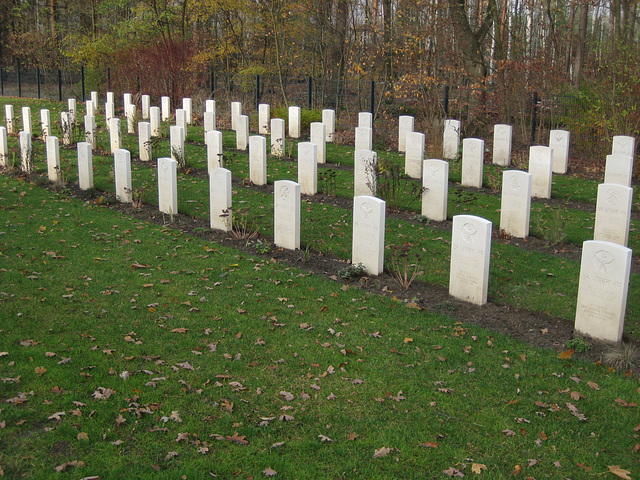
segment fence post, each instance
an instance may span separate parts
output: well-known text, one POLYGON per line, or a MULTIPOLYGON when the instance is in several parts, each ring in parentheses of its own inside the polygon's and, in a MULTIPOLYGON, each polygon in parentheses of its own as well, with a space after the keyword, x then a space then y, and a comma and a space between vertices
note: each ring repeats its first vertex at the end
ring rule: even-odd
POLYGON ((38 68, 36 68, 36 72, 37 88, 37 98, 40 99, 41 99, 41 86, 40 69, 38 68))
POLYGON ((215 90, 215 86, 214 69, 212 65, 210 68, 210 77, 209 81, 210 85, 210 96, 212 100, 214 98, 215 90))
POLYGON ((21 76, 20 65, 18 61, 17 66, 17 74, 18 92, 18 97, 22 97, 21 82, 21 76))
POLYGON ((58 93, 59 101, 62 101, 62 72, 59 68, 58 70, 58 93))
POLYGON ((537 92, 534 92, 533 94, 531 114, 531 131, 530 146, 534 145, 535 141, 536 130, 537 118, 537 109, 538 99, 537 92))
POLYGON ((82 99, 83 104, 85 101, 85 73, 84 66, 81 66, 81 79, 82 99))
POLYGON ((0 67, 0 93, 3 97, 4 95, 4 83, 3 72, 4 74, 2 67, 0 67))
POLYGON ((107 79, 108 91, 111 91, 111 79, 110 68, 107 68, 107 79))
POLYGON ((313 108, 313 80, 311 76, 309 76, 308 79, 308 108, 311 109, 313 108))
POLYGON ((141 92, 141 88, 140 77, 138 76, 136 77, 137 85, 137 92, 141 92))
POLYGON ((375 82, 371 80, 370 87, 370 110, 369 108, 370 113, 374 114, 375 110, 375 82))
POLYGON ((257 111, 260 108, 258 107, 260 100, 260 75, 255 75, 255 107, 257 111))
POLYGON ((449 114, 449 86, 445 85, 444 89, 443 108, 445 116, 446 118, 449 114))

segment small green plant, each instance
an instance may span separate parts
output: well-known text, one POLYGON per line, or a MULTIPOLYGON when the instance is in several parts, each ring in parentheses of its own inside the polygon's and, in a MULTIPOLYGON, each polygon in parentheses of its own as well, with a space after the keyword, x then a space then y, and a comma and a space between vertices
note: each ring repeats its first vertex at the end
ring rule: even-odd
POLYGON ((415 222, 423 224, 427 224, 430 223, 430 219, 428 217, 421 214, 418 214, 413 216, 412 220, 415 222))
POLYGON ((354 264, 350 265, 342 269, 338 270, 337 275, 344 280, 348 280, 349 281, 354 280, 361 277, 366 274, 366 270, 364 265, 362 263, 354 264))
MULTIPOLYGON (((250 215, 249 208, 246 209, 242 209, 235 212, 232 217, 232 225, 231 234, 237 239, 248 241, 258 237, 259 226, 253 222, 254 217, 250 215)), ((230 209, 223 211, 223 216, 232 214, 230 209)))
POLYGON ((420 258, 419 255, 415 255, 415 262, 412 262, 409 252, 412 246, 410 243, 406 243, 400 246, 390 246, 391 250, 391 265, 389 269, 392 277, 404 291, 409 289, 411 285, 418 276, 423 274, 418 263, 420 258))
POLYGON ((178 170, 181 172, 186 172, 188 169, 188 167, 185 154, 183 149, 177 148, 174 146, 171 147, 172 156, 175 160, 177 164, 178 170))
POLYGON ((268 243, 261 240, 258 240, 255 245, 254 247, 257 253, 260 254, 264 254, 262 255, 268 254, 271 250, 271 245, 268 243))
POLYGON ((588 341, 583 338, 579 337, 574 337, 566 342, 565 346, 569 349, 579 353, 584 353, 591 349, 591 346, 588 341))
POLYGON ((563 208, 555 208, 548 217, 538 216, 535 222, 536 230, 540 237, 546 241, 549 245, 553 246, 561 244, 565 240, 566 236, 565 228, 566 224, 566 220, 563 215, 563 208))
POLYGON ((490 169, 485 172, 484 184, 491 192, 496 193, 501 191, 502 181, 501 176, 501 172, 491 169, 490 169))
POLYGON ((337 172, 332 169, 327 169, 318 173, 319 187, 321 192, 327 195, 335 195, 336 191, 337 172))
POLYGON ((132 200, 131 203, 133 208, 139 209, 143 207, 143 203, 144 189, 138 188, 134 188, 131 192, 131 196, 132 200))
POLYGON ((376 192, 378 197, 384 199, 388 205, 397 209, 402 210, 410 209, 413 203, 421 199, 425 189, 420 183, 411 181, 404 171, 404 166, 398 163, 382 159, 377 164, 375 171, 375 182, 371 182, 377 186, 376 192))
POLYGON ((632 342, 622 342, 604 355, 604 362, 609 365, 610 365, 618 370, 637 370, 640 366, 640 345, 632 342))

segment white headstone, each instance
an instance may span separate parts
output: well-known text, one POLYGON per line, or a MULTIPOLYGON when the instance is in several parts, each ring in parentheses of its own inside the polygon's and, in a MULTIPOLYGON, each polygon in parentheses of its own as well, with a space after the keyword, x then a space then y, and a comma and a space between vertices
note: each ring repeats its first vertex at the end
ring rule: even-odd
POLYGON ((26 131, 19 131, 19 138, 21 161, 21 168, 23 172, 30 173, 33 171, 32 142, 32 138, 30 133, 26 131))
POLYGON ((422 177, 422 168, 424 159, 425 145, 425 136, 423 133, 415 132, 408 132, 405 136, 405 172, 409 177, 418 179, 422 177))
POLYGON ((5 105, 5 119, 6 129, 8 134, 12 134, 14 131, 14 110, 13 105, 9 104, 5 105))
POLYGON ((206 132, 213 130, 216 130, 216 114, 213 112, 204 112, 204 123, 205 141, 206 139, 206 132))
POLYGON ((620 342, 622 338, 626 308, 631 266, 632 252, 629 248, 608 242, 591 240, 583 243, 575 322, 575 332, 599 339, 612 342, 620 342))
POLYGON ((207 160, 209 170, 223 166, 223 137, 222 132, 215 130, 210 130, 206 132, 207 160))
POLYGON ((171 152, 170 157, 178 162, 179 165, 181 166, 185 165, 185 160, 184 137, 183 128, 180 126, 170 126, 170 148, 171 152))
POLYGON ((635 137, 619 135, 613 137, 612 148, 611 154, 621 154, 625 155, 630 156, 635 159, 635 137))
POLYGON ((40 112, 42 138, 46 140, 47 136, 51 135, 51 126, 50 111, 47 109, 41 109, 40 112))
POLYGON ((131 134, 135 134, 136 120, 136 104, 128 104, 125 108, 125 115, 127 123, 127 133, 131 134))
POLYGON ((251 136, 249 139, 249 176, 251 181, 256 185, 266 185, 267 183, 266 138, 262 136, 251 136))
POLYGON ((68 100, 68 111, 70 115, 72 125, 73 123, 74 125, 77 121, 77 111, 76 100, 75 98, 71 98, 69 99, 68 100))
POLYGON ((161 99, 161 120, 166 122, 170 119, 171 115, 171 104, 170 97, 166 96, 162 96, 161 99))
POLYGON ((292 250, 300 249, 300 196, 301 190, 300 185, 292 181, 286 180, 279 180, 274 182, 274 242, 277 246, 292 250))
POLYGON ((141 98, 141 111, 142 119, 145 120, 150 120, 150 96, 148 95, 142 95, 141 98))
POLYGON ((512 140, 513 128, 511 125, 503 124, 494 124, 493 151, 493 164, 506 167, 509 166, 512 148, 512 140))
POLYGON ((97 144, 97 137, 95 117, 94 116, 84 115, 84 121, 85 141, 91 144, 94 149, 96 148, 97 144))
POLYGON ((466 138, 463 140, 462 159, 462 175, 461 184, 467 186, 478 188, 482 188, 483 176, 484 154, 484 140, 473 138, 466 138))
POLYGON ((119 149, 114 152, 115 187, 116 199, 122 203, 131 203, 132 201, 131 161, 129 151, 125 149, 119 149))
POLYGON ((151 126, 149 122, 139 122, 138 126, 139 146, 139 157, 141 161, 151 161, 152 159, 151 129, 151 126))
POLYGON ((449 293, 456 298, 468 302, 478 305, 485 305, 487 300, 490 259, 492 223, 485 219, 471 215, 458 215, 453 217, 452 245, 450 267, 449 293))
POLYGON ((183 98, 183 110, 185 111, 186 119, 186 124, 189 125, 193 123, 193 118, 192 99, 190 98, 183 98))
POLYGON ((185 109, 175 109, 175 120, 176 126, 182 127, 183 139, 183 143, 186 139, 187 135, 187 117, 185 109))
POLYGON ((258 133, 261 135, 265 135, 269 134, 270 120, 270 104, 258 104, 258 133))
POLYGON ((553 150, 552 169, 553 173, 564 174, 567 172, 569 154, 570 136, 570 132, 565 130, 551 130, 550 133, 549 147, 553 150))
POLYGON ((99 99, 98 92, 96 91, 91 91, 90 94, 90 98, 93 103, 94 113, 94 117, 97 112, 99 108, 99 99))
POLYGON ((161 136, 161 112, 160 108, 156 106, 152 106, 149 110, 150 123, 151 129, 151 136, 156 138, 161 136))
POLYGON ((48 174, 48 179, 53 182, 57 182, 61 179, 60 164, 59 142, 58 138, 53 136, 48 136, 45 142, 46 144, 47 170, 48 174))
POLYGON ((378 275, 383 272, 384 265, 385 215, 386 204, 383 200, 369 196, 354 196, 353 216, 352 265, 362 264, 369 275, 378 275))
POLYGON ((300 107, 296 106, 290 106, 288 110, 288 130, 290 138, 299 138, 301 134, 301 111, 300 107))
POLYGON ((215 114, 216 112, 216 101, 212 99, 207 99, 205 102, 205 112, 210 112, 215 114))
POLYGON ((165 214, 174 215, 178 213, 177 192, 177 163, 174 159, 163 157, 157 160, 158 182, 159 210, 165 214))
POLYGON ((373 131, 370 127, 355 127, 355 150, 373 150, 373 137, 372 139, 373 131))
POLYGON ((240 115, 236 121, 236 146, 237 150, 245 151, 247 148, 249 140, 249 117, 246 115, 240 115))
POLYGON ((72 145, 72 129, 73 125, 70 112, 61 112, 61 125, 63 145, 72 145))
POLYGON ((518 238, 527 238, 529 234, 532 178, 532 175, 524 171, 512 170, 503 171, 500 218, 500 230, 511 236, 518 238))
POLYGON ((320 165, 326 163, 326 128, 323 122, 312 122, 310 125, 310 141, 318 146, 317 151, 317 160, 320 165))
POLYGON ((231 102, 231 122, 232 130, 236 131, 237 127, 237 123, 238 119, 242 114, 242 103, 240 102, 231 102))
POLYGON ((543 146, 530 146, 529 171, 532 175, 532 197, 543 198, 551 198, 552 176, 552 151, 549 147, 543 146))
POLYGON ((224 168, 209 169, 210 193, 210 228, 216 230, 231 231, 232 227, 232 172, 224 168))
POLYGON ((367 127, 373 129, 373 114, 369 112, 359 112, 358 117, 358 126, 361 127, 367 127))
POLYGON ((300 142, 298 145, 298 182, 300 185, 301 193, 305 195, 313 195, 317 193, 317 171, 318 167, 317 156, 317 146, 315 143, 307 142, 300 142))
POLYGON ((9 166, 8 155, 8 150, 7 131, 5 127, 0 127, 0 168, 5 168, 9 166))
POLYGON ((78 166, 78 178, 79 188, 82 190, 86 190, 94 187, 93 178, 92 153, 92 146, 87 142, 78 142, 77 146, 78 166))
POLYGON ((29 106, 27 106, 22 106, 22 111, 23 131, 28 132, 32 134, 31 110, 29 106))
POLYGON ((399 117, 398 130, 398 151, 402 153, 406 152, 406 135, 414 131, 414 116, 403 115, 399 117))
POLYGON ((628 241, 633 195, 633 189, 625 186, 613 184, 599 184, 598 188, 594 232, 594 240, 611 242, 627 247, 628 241))
POLYGON ((326 141, 327 143, 331 143, 334 141, 335 129, 335 110, 331 109, 323 109, 322 112, 322 123, 325 123, 326 141))
POLYGON ((354 196, 375 196, 377 189, 377 156, 376 152, 368 150, 356 150, 354 160, 354 196))
POLYGON ((111 119, 115 117, 115 106, 113 102, 106 102, 105 105, 105 118, 107 129, 110 130, 111 123, 111 119))
POLYGON ((271 133, 270 137, 271 145, 271 154, 277 157, 283 157, 285 154, 285 123, 284 119, 274 118, 271 121, 271 133))
POLYGON ((105 103, 110 103, 115 104, 115 99, 114 92, 106 92, 106 99, 105 103))
POLYGON ((461 123, 459 120, 448 119, 444 121, 443 144, 443 158, 446 160, 454 160, 457 156, 460 145, 461 123))
POLYGON ((606 156, 604 183, 611 184, 617 184, 630 187, 632 183, 633 167, 634 162, 633 157, 623 154, 611 154, 606 156))
POLYGON ((423 161, 422 194, 422 199, 421 214, 431 220, 438 221, 442 221, 447 220, 449 163, 445 161, 437 159, 428 159, 423 161))
POLYGON ((129 105, 133 104, 132 99, 132 94, 130 93, 124 93, 123 96, 123 109, 126 111, 128 105, 129 105))
POLYGON ((85 105, 86 115, 95 116, 95 109, 94 104, 92 100, 87 100, 85 103, 85 105))
POLYGON ((115 154, 115 152, 121 148, 121 129, 120 124, 121 122, 119 118, 114 117, 110 119, 110 126, 109 130, 110 136, 110 146, 111 152, 115 154))

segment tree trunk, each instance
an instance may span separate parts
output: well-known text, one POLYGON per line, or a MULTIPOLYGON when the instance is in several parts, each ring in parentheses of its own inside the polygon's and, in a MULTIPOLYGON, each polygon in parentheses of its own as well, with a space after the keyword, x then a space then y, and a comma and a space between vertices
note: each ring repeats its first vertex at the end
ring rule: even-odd
POLYGON ((579 86, 581 77, 581 71, 586 50, 586 36, 588 20, 588 9, 589 5, 586 1, 580 4, 580 15, 579 34, 576 55, 573 63, 572 78, 572 85, 575 89, 579 86))
POLYGON ((482 43, 492 23, 493 17, 493 10, 491 2, 481 26, 474 32, 469 22, 466 12, 465 0, 448 0, 451 18, 455 30, 465 69, 471 77, 482 78, 486 77, 487 71, 486 61, 482 52, 482 43))

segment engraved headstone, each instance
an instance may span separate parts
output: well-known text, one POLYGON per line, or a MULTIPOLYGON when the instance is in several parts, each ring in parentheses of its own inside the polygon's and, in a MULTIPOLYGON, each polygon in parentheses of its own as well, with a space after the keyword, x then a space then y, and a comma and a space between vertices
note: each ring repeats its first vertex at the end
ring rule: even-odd
POLYGON ((315 143, 307 142, 300 142, 298 145, 298 182, 300 185, 301 193, 305 195, 313 195, 317 193, 317 172, 318 168, 317 155, 317 146, 315 143))
POLYGON ((367 127, 373 129, 373 114, 369 112, 359 112, 358 117, 358 126, 361 127, 367 127))
POLYGON ((85 141, 91 144, 94 149, 96 148, 97 144, 97 137, 95 117, 94 116, 84 115, 84 121, 85 141))
POLYGON ((373 130, 368 127, 355 127, 355 150, 373 150, 373 130))
POLYGON ((141 161, 152 161, 151 126, 149 122, 138 122, 138 129, 139 157, 141 161))
POLYGON ((19 139, 21 162, 21 168, 23 172, 30 173, 33 171, 32 142, 32 137, 30 132, 24 131, 19 131, 19 139))
POLYGON ((176 125, 182 128, 183 137, 183 141, 186 141, 187 133, 187 117, 185 109, 175 109, 175 121, 176 125))
POLYGON ((238 127, 237 124, 238 119, 242 114, 242 103, 240 102, 231 102, 231 124, 232 130, 236 131, 238 127))
POLYGON ((99 96, 97 91, 91 91, 90 94, 90 98, 93 103, 94 113, 94 117, 95 115, 99 109, 99 96))
POLYGON ((633 189, 625 186, 613 184, 598 184, 594 233, 594 240, 612 242, 626 247, 628 243, 630 220, 631 216, 633 193, 633 189))
POLYGON ((69 99, 68 100, 68 111, 70 115, 72 125, 73 123, 74 125, 77 121, 77 111, 76 100, 75 98, 71 98, 69 99))
POLYGON ((604 183, 611 184, 617 184, 629 187, 632 185, 633 166, 634 162, 633 157, 623 154, 617 153, 619 154, 607 154, 605 168, 604 183))
POLYGON ((27 106, 23 106, 25 107, 22 107, 22 113, 23 131, 28 132, 32 134, 31 110, 29 106, 27 106))
POLYGON ((106 98, 105 103, 110 103, 115 104, 115 99, 114 92, 106 92, 106 98))
POLYGON ((377 156, 376 152, 367 150, 356 150, 354 160, 354 196, 375 196, 377 189, 377 156))
POLYGON ((212 99, 207 99, 205 102, 205 112, 210 112, 215 114, 216 112, 216 101, 212 99))
POLYGON ((61 125, 63 145, 72 145, 72 130, 73 124, 71 118, 71 114, 68 112, 61 112, 60 116, 61 120, 61 125))
POLYGON ((166 122, 170 119, 171 115, 171 104, 170 97, 168 96, 162 96, 161 99, 161 120, 166 122))
POLYGON ((185 114, 186 124, 190 126, 193 122, 193 109, 192 107, 193 103, 191 98, 183 98, 183 105, 182 109, 184 110, 185 114))
POLYGON ((448 119, 444 121, 443 144, 443 158, 446 160, 454 160, 457 156, 460 145, 461 125, 460 120, 448 119))
POLYGON ((208 131, 216 130, 216 114, 213 112, 204 112, 204 125, 203 127, 205 135, 205 144, 206 142, 206 135, 208 131))
POLYGON ((121 122, 119 118, 114 117, 110 119, 110 126, 109 130, 110 136, 110 146, 111 152, 115 154, 116 151, 120 149, 121 145, 121 137, 120 124, 121 122))
POLYGON ((532 175, 532 188, 531 193, 532 197, 551 199, 552 175, 552 152, 551 148, 544 146, 530 146, 529 171, 532 175))
POLYGON ((299 138, 301 134, 301 111, 300 107, 296 106, 290 106, 288 110, 288 130, 290 138, 299 138))
POLYGON ((402 115, 399 117, 398 130, 398 152, 402 153, 406 153, 406 138, 407 134, 414 131, 414 121, 415 123, 414 116, 402 115))
POLYGON ((85 142, 78 142, 77 146, 78 168, 78 185, 81 190, 86 190, 94 187, 93 178, 92 151, 91 143, 85 142))
POLYGON ((127 126, 127 134, 135 134, 136 121, 137 111, 135 104, 130 103, 125 106, 125 114, 127 126))
POLYGON ((483 176, 484 154, 484 140, 473 138, 466 138, 463 140, 462 159, 462 174, 461 185, 478 188, 482 188, 483 176))
POLYGON ((42 138, 46 140, 47 136, 51 135, 52 130, 51 129, 51 122, 50 111, 47 109, 41 109, 40 112, 41 128, 42 134, 42 138))
POLYGON ((630 136, 619 135, 613 137, 612 148, 611 154, 621 154, 629 156, 635 159, 635 138, 630 136))
POLYGON ((107 129, 110 130, 111 123, 111 119, 115 117, 115 106, 113 102, 106 102, 105 105, 105 118, 107 129))
POLYGON ((5 168, 9 166, 8 150, 7 131, 6 127, 0 127, 0 168, 5 168))
POLYGON ((50 136, 45 140, 46 146, 47 169, 48 175, 48 179, 53 182, 57 182, 61 179, 60 162, 59 142, 58 137, 50 136))
POLYGON ((240 115, 236 121, 236 146, 237 150, 246 151, 248 146, 249 140, 249 117, 246 115, 240 115))
POLYGON ((449 292, 455 298, 478 305, 485 305, 487 300, 490 259, 492 223, 486 219, 471 215, 458 215, 453 217, 453 224, 452 231, 449 292))
POLYGON ((258 109, 258 133, 261 135, 269 135, 270 119, 270 104, 259 104, 258 109))
POLYGON ((494 124, 493 151, 493 164, 506 167, 509 166, 512 148, 512 140, 513 128, 511 125, 503 124, 494 124))
POLYGON ((283 157, 285 154, 285 119, 273 118, 271 121, 271 133, 270 137, 271 149, 271 154, 277 157, 283 157))
POLYGON ((279 180, 274 182, 274 242, 277 246, 291 250, 295 250, 300 248, 300 185, 292 181, 286 180, 279 180))
POLYGON ((124 93, 123 96, 123 108, 125 112, 126 112, 128 105, 129 105, 133 104, 132 99, 132 94, 130 93, 124 93))
POLYGON ((210 130, 206 132, 207 160, 209 171, 214 168, 223 167, 223 137, 222 132, 215 130, 210 130))
POLYGON ((88 115, 95 116, 95 109, 94 104, 92 100, 87 100, 85 103, 85 114, 88 115))
POLYGON ((210 195, 210 229, 226 231, 227 232, 232 230, 232 172, 224 168, 209 169, 210 195))
POLYGON ((320 165, 326 163, 326 128, 323 122, 312 122, 310 125, 310 141, 318 146, 317 151, 317 160, 320 165))
POLYGON ((508 170, 503 172, 502 185, 500 219, 500 230, 511 236, 518 238, 527 238, 529 235, 530 217, 531 197, 532 175, 526 172, 517 170, 508 170))
POLYGON ((550 133, 549 147, 553 150, 552 169, 553 173, 564 174, 567 172, 568 165, 570 138, 570 132, 565 130, 551 130, 550 133))
POLYGON ((184 139, 183 128, 179 126, 170 126, 170 142, 171 158, 177 161, 180 166, 183 166, 185 163, 185 158, 184 139))
POLYGON ((132 193, 131 166, 130 152, 125 149, 119 149, 114 152, 115 189, 116 199, 122 203, 132 203, 132 193))
POLYGON ((422 201, 421 214, 431 220, 438 221, 442 221, 447 220, 449 163, 445 161, 437 159, 428 159, 423 161, 422 194, 422 201))
POLYGON ((386 204, 383 200, 369 196, 354 196, 353 213, 352 261, 353 265, 362 264, 369 275, 378 275, 383 272, 384 264, 384 253, 386 204))
POLYGON ((574 329, 578 333, 602 340, 613 342, 620 342, 622 338, 627 300, 631 266, 632 252, 629 248, 609 242, 590 240, 583 243, 575 322, 574 329))
POLYGON ((161 136, 161 112, 160 107, 152 106, 149 110, 150 123, 151 129, 151 137, 157 138, 161 136))
POLYGON ((262 136, 251 136, 249 139, 249 176, 251 181, 256 185, 267 185, 267 164, 266 159, 267 155, 266 144, 266 138, 262 136))
POLYGON ((141 96, 141 111, 142 119, 146 121, 146 120, 150 120, 150 96, 145 94, 141 96))
POLYGON ((424 158, 425 146, 425 136, 423 133, 415 132, 408 132, 405 136, 405 172, 409 177, 418 179, 422 177, 422 170, 424 158))
POLYGON ((174 159, 163 157, 158 159, 157 164, 158 179, 159 211, 173 216, 178 213, 177 194, 177 163, 174 159))
POLYGON ((327 143, 331 143, 334 141, 335 131, 335 110, 331 109, 322 109, 322 122, 325 126, 326 140, 327 143))
POLYGON ((13 105, 9 104, 5 105, 5 121, 6 129, 8 134, 13 134, 14 132, 14 110, 13 105))

